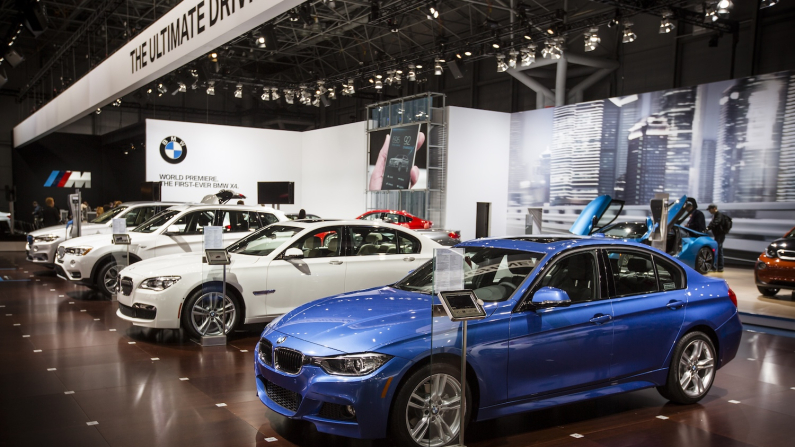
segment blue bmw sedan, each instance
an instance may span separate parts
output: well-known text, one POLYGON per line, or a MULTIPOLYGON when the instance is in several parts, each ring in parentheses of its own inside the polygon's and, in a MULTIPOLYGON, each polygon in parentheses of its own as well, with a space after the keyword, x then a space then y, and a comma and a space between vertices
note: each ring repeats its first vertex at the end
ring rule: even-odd
POLYGON ((742 332, 734 294, 723 280, 703 276, 667 254, 642 244, 601 237, 553 236, 481 239, 463 243, 465 288, 470 289, 484 302, 487 318, 469 323, 466 385, 460 383, 461 324, 449 321, 433 294, 433 267, 431 261, 393 285, 337 295, 305 304, 267 325, 256 348, 255 365, 258 396, 267 407, 286 417, 311 421, 319 431, 357 438, 392 438, 400 445, 445 446, 457 440, 461 424, 655 386, 664 397, 680 404, 696 403, 709 392, 717 370, 736 356, 742 332), (460 414, 460 401, 465 392, 467 405, 465 415, 460 414))

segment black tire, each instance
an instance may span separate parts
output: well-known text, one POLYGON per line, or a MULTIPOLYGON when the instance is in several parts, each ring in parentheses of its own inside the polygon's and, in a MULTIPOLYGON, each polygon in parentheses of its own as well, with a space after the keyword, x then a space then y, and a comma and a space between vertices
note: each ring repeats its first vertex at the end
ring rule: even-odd
POLYGON ((758 289, 761 294, 765 296, 771 297, 776 295, 780 290, 779 288, 773 288, 767 287, 757 286, 758 289))
POLYGON ((714 259, 714 255, 712 251, 709 247, 702 247, 697 254, 695 261, 695 268, 700 274, 705 274, 711 270, 713 266, 714 259))
MULTIPOLYGON (((183 328, 191 337, 199 338, 203 335, 220 335, 222 324, 220 310, 220 296, 222 292, 222 284, 213 284, 204 286, 193 293, 186 299, 182 308, 181 323, 183 328), (211 314, 206 332, 202 334, 201 325, 194 321, 194 309, 197 305, 211 314)), ((230 290, 231 286, 227 286, 225 301, 227 306, 227 314, 225 318, 226 334, 230 333, 239 326, 243 311, 238 298, 230 290), (229 307, 230 302, 232 307, 229 307)), ((201 319, 199 314, 196 318, 201 319)))
POLYGON ((674 350, 669 369, 666 386, 657 387, 658 392, 667 399, 673 402, 681 404, 692 404, 701 400, 709 391, 714 381, 716 369, 715 361, 716 355, 714 346, 710 338, 702 332, 696 331, 687 334, 678 341, 674 350))
MULTIPOLYGON (((401 386, 395 395, 390 413, 389 429, 391 436, 395 441, 395 445, 404 446, 433 446, 452 445, 459 439, 460 427, 453 424, 452 437, 446 440, 440 439, 433 440, 427 438, 421 443, 416 442, 409 431, 409 421, 415 421, 419 424, 423 420, 417 421, 416 417, 410 417, 409 412, 418 413, 423 412, 431 419, 433 409, 427 410, 409 410, 409 401, 415 390, 424 382, 437 375, 446 375, 447 384, 443 390, 448 386, 453 388, 457 387, 460 394, 460 369, 449 364, 443 363, 435 363, 431 365, 426 365, 413 373, 401 386)), ((473 402, 470 387, 466 385, 466 399, 467 405, 464 423, 468 425, 472 412, 472 407, 469 403, 473 402)), ((445 418, 440 417, 447 411, 454 411, 450 405, 446 411, 443 404, 435 407, 440 409, 438 413, 434 413, 441 423, 445 418)), ((428 427, 422 431, 424 437, 429 430, 434 421, 430 419, 424 423, 428 427)), ((433 431, 437 432, 440 430, 434 427, 433 431)), ((461 412, 456 411, 454 418, 461 412)), ((419 402, 415 398, 413 402, 419 402)))
POLYGON ((104 264, 102 266, 98 271, 97 276, 94 282, 97 290, 105 297, 110 298, 114 293, 115 286, 118 280, 118 273, 121 269, 118 268, 117 263, 115 259, 111 259, 104 264))

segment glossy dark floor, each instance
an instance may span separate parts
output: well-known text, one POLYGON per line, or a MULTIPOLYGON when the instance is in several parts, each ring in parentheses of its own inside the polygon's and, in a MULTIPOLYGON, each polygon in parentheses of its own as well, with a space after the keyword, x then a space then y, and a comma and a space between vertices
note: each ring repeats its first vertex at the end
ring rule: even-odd
MULTIPOLYGON (((139 329, 115 317, 114 306, 85 288, 66 283, 49 271, 25 262, 21 254, 0 251, 0 423, 0 445, 71 446, 233 446, 266 445, 270 446, 385 445, 386 440, 360 441, 318 434, 311 424, 288 421, 265 408, 256 397, 252 363, 259 327, 233 335, 227 347, 200 348, 177 332, 139 329)), ((795 437, 795 338, 745 331, 738 358, 721 370, 709 395, 699 405, 681 406, 668 403, 653 389, 474 424, 467 433, 467 446, 573 445, 578 446, 791 446, 795 437)))

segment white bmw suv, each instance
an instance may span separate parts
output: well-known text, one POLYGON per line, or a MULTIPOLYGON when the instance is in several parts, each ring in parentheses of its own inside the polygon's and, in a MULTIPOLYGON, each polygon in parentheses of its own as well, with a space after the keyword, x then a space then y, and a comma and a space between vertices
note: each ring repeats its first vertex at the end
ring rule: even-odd
MULTIPOLYGON (((125 218, 128 227, 134 227, 139 225, 160 212, 172 206, 181 204, 181 202, 126 202, 81 225, 81 232, 83 236, 111 233, 111 223, 113 218, 125 218)), ((44 265, 48 267, 53 267, 57 250, 61 243, 68 239, 71 226, 63 224, 48 227, 29 232, 27 236, 26 254, 28 261, 44 265)))
POLYGON ((281 211, 261 206, 229 205, 184 205, 174 206, 162 212, 130 231, 129 263, 126 258, 127 246, 113 244, 109 235, 84 236, 66 241, 59 246, 55 260, 55 269, 59 277, 95 288, 107 296, 111 296, 116 288, 118 272, 124 265, 159 256, 201 251, 203 242, 203 227, 215 225, 224 227, 223 239, 224 245, 230 244, 258 229, 272 223, 289 220, 281 211))

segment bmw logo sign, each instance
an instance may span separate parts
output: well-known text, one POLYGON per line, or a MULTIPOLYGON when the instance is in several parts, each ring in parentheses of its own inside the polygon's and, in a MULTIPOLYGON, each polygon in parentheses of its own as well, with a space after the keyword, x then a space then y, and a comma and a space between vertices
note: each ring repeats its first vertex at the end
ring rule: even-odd
POLYGON ((169 136, 161 141, 160 150, 161 157, 167 162, 173 164, 177 164, 181 162, 186 158, 187 152, 187 147, 185 142, 177 136, 169 136))

